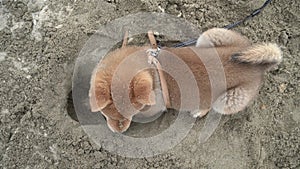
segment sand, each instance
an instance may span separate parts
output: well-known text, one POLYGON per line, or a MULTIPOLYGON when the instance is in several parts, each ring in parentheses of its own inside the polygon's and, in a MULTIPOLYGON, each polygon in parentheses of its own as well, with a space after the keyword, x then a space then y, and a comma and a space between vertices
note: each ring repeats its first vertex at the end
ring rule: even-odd
MULTIPOLYGON (((1 0, 0 5, 0 110, 0 168, 224 168, 300 168, 300 162, 300 105, 300 77, 299 70, 300 46, 299 1, 274 0, 262 13, 254 19, 234 29, 246 36, 254 42, 275 42, 282 48, 284 59, 277 69, 266 74, 264 83, 257 98, 247 109, 235 115, 223 116, 217 129, 205 144, 198 144, 198 133, 206 119, 197 119, 194 126, 184 140, 167 152, 150 158, 132 158, 122 157, 111 153, 94 143, 84 131, 77 120, 72 101, 72 76, 75 63, 80 51, 86 42, 100 26, 120 17, 139 12, 163 12, 184 18, 202 31, 215 27, 221 27, 239 19, 261 5, 265 0, 246 1, 222 0, 203 1, 159 0, 131 0, 127 1, 117 0, 93 0, 79 1, 69 0, 63 1, 25 0, 21 1, 1 0)), ((162 126, 167 125, 176 113, 169 112, 153 123, 146 125, 133 125, 130 132, 153 131, 158 124, 162 126)))

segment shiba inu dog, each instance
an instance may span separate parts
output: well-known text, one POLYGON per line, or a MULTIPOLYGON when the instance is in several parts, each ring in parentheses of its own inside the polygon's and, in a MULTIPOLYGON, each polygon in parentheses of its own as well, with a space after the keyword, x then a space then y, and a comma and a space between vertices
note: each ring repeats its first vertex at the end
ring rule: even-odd
MULTIPOLYGON (((253 44, 245 37, 236 32, 230 30, 219 28, 213 28, 203 33, 198 39, 196 46, 192 47, 172 48, 163 48, 159 54, 159 58, 163 58, 166 53, 172 53, 181 59, 191 70, 197 83, 200 95, 199 109, 195 110, 189 110, 194 117, 204 117, 211 108, 222 114, 232 114, 243 110, 256 95, 263 80, 264 73, 274 66, 280 63, 282 59, 281 51, 277 45, 271 43, 253 44), (222 91, 218 91, 216 96, 212 96, 211 86, 207 70, 193 49, 200 49, 205 56, 205 51, 214 48, 218 55, 222 64, 226 80, 226 89, 222 91)), ((101 111, 106 118, 108 127, 114 132, 123 132, 127 130, 135 113, 125 115, 117 110, 111 94, 112 77, 114 72, 121 61, 137 51, 147 51, 151 47, 147 46, 126 46, 123 42, 123 47, 109 53, 99 64, 95 69, 92 76, 90 89, 89 93, 91 110, 93 112, 101 111)), ((157 104, 155 99, 154 88, 154 75, 148 70, 144 70, 134 75, 127 90, 132 106, 138 110, 142 110, 145 106, 149 106, 157 104)), ((167 89, 167 94, 170 99, 166 108, 177 109, 180 107, 180 89, 173 78, 165 72, 164 76, 167 89)), ((145 58, 148 54, 145 52, 145 58)))

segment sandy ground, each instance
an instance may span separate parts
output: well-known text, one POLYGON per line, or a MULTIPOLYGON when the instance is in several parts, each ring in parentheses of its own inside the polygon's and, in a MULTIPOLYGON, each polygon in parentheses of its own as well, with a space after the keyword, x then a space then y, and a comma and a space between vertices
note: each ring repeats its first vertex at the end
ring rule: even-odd
POLYGON ((248 37, 254 42, 275 42, 279 44, 283 52, 284 59, 278 69, 267 74, 259 95, 252 105, 245 110, 235 115, 222 117, 221 123, 211 138, 204 144, 197 144, 197 133, 205 120, 197 120, 196 124, 185 139, 177 146, 164 154, 149 158, 134 159, 126 158, 111 154, 92 142, 76 120, 70 96, 73 70, 76 58, 85 43, 98 27, 116 18, 141 11, 148 11, 165 12, 185 18, 203 31, 213 27, 220 27, 239 19, 261 5, 265 0, 246 1, 224 0, 201 1, 167 0, 131 0, 127 1, 117 0, 87 0, 83 1, 75 0, 58 1, 48 0, 0 0, 0 7, 0 105, 0 168, 300 168, 300 114, 299 110, 300 94, 299 86, 300 82, 299 66, 300 18, 300 1, 274 0, 260 16, 235 29, 248 37))

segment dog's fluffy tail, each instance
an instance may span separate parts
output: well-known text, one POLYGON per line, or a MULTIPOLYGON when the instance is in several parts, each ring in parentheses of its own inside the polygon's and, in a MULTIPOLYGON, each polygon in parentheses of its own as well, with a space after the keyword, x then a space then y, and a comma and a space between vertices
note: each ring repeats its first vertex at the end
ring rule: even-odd
POLYGON ((282 61, 282 54, 280 48, 275 44, 270 43, 267 43, 263 44, 255 45, 245 50, 238 53, 232 55, 231 59, 234 61, 240 62, 242 63, 259 64, 268 65, 268 67, 271 67, 278 64, 282 61))

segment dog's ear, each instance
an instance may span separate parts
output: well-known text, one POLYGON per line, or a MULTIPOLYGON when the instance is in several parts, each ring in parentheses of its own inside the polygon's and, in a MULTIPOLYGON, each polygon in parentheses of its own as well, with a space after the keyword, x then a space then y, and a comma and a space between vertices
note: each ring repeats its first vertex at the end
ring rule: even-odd
POLYGON ((108 80, 108 76, 105 75, 105 72, 98 72, 94 74, 91 81, 90 96, 90 102, 91 110, 92 112, 99 111, 106 107, 108 104, 112 103, 112 101, 110 91, 110 83, 108 80))
POLYGON ((142 71, 136 75, 131 83, 133 101, 139 103, 143 105, 153 105, 156 103, 155 98, 155 94, 153 90, 153 77, 152 77, 150 72, 148 71, 142 71))

